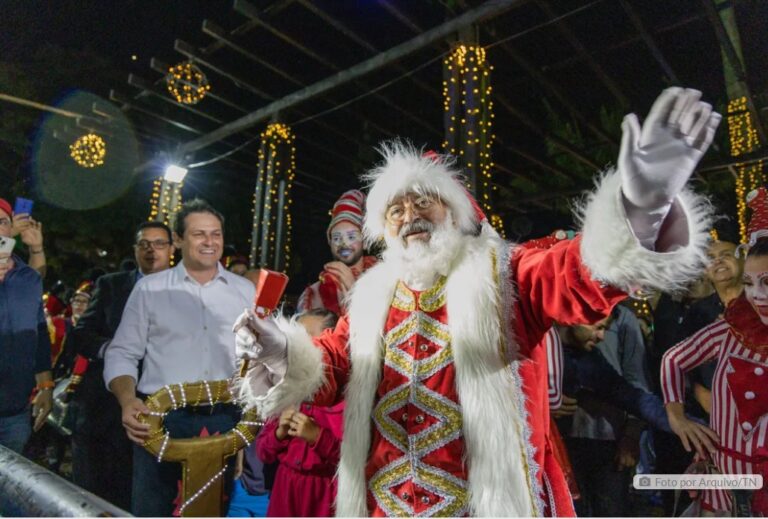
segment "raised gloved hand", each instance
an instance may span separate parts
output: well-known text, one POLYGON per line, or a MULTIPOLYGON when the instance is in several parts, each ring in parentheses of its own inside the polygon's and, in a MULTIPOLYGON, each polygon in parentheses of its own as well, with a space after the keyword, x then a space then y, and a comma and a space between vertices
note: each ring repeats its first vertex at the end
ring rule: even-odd
POLYGON ((284 357, 287 346, 287 340, 285 334, 281 331, 272 318, 262 319, 256 316, 252 310, 245 310, 238 318, 233 326, 233 331, 236 335, 235 341, 237 357, 241 359, 254 360, 264 360, 284 357))
POLYGON ((627 201, 637 208, 652 211, 660 211, 665 214, 690 177, 699 161, 710 145, 722 116, 712 110, 712 106, 700 100, 701 91, 674 87, 667 89, 658 97, 641 129, 636 114, 627 114, 622 124, 623 133, 618 165, 622 175, 622 191, 627 201))

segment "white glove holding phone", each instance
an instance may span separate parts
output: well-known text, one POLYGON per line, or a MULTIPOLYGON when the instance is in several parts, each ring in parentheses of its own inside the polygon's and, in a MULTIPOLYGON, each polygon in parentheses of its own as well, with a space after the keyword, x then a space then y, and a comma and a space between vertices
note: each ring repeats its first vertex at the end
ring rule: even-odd
POLYGON ((287 339, 285 335, 276 324, 273 318, 258 318, 252 310, 246 309, 238 318, 232 327, 235 334, 236 355, 239 359, 256 360, 278 359, 285 357, 287 348, 287 339))

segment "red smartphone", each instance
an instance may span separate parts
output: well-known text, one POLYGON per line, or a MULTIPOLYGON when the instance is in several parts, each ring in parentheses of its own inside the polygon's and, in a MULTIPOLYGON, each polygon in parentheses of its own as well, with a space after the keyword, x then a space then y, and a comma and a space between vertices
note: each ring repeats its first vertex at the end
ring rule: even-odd
POLYGON ((258 279, 254 304, 254 310, 257 315, 262 318, 269 316, 277 307, 285 291, 289 277, 283 273, 265 269, 260 269, 258 279))

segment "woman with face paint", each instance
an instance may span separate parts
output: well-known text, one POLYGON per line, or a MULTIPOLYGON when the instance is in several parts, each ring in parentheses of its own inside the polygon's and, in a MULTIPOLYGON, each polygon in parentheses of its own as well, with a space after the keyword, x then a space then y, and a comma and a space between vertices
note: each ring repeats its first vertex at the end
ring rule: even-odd
MULTIPOLYGON (((768 195, 763 187, 748 194, 747 201, 754 212, 749 227, 750 237, 743 275, 744 293, 729 303, 723 318, 706 327, 668 351, 662 360, 661 381, 670 425, 689 452, 693 447, 701 458, 709 458, 722 474, 760 474, 768 481, 768 195), (713 359, 717 360, 712 389, 712 409, 709 428, 688 420, 684 414, 685 372, 713 359)), ((702 508, 712 511, 730 511, 733 506, 729 493, 722 490, 703 491, 702 508)), ((751 515, 768 517, 768 484, 754 492, 751 499, 751 515)))

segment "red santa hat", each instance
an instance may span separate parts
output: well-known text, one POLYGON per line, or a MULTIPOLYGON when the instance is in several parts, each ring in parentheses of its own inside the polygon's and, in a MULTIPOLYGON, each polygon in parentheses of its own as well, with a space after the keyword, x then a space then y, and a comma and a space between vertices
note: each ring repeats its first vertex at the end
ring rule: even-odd
POLYGON ((363 228, 363 213, 366 197, 361 191, 356 189, 347 191, 336 201, 331 211, 331 219, 327 231, 327 238, 330 243, 330 234, 333 227, 339 223, 345 221, 350 223, 361 229, 363 228))
POLYGON ((49 293, 45 293, 43 296, 43 301, 44 307, 49 315, 52 317, 62 314, 66 309, 66 305, 62 302, 60 298, 53 294, 49 293))
POLYGON ((752 211, 752 215, 748 227, 748 246, 753 246, 759 238, 768 237, 768 193, 764 186, 750 192, 746 198, 746 202, 752 211))
POLYGON ((409 143, 395 141, 381 144, 379 151, 384 159, 382 163, 370 171, 363 177, 369 187, 366 209, 364 231, 369 241, 377 241, 385 235, 385 213, 390 203, 397 197, 409 193, 437 196, 451 211, 454 220, 461 231, 467 234, 476 234, 480 223, 486 218, 477 204, 463 186, 461 173, 455 168, 455 160, 448 156, 430 152, 426 154, 409 143))
POLYGON ((12 208, 10 204, 6 199, 0 198, 0 209, 4 212, 10 217, 13 215, 12 208))

